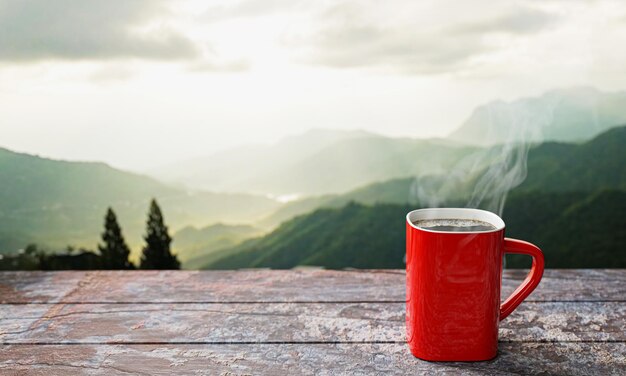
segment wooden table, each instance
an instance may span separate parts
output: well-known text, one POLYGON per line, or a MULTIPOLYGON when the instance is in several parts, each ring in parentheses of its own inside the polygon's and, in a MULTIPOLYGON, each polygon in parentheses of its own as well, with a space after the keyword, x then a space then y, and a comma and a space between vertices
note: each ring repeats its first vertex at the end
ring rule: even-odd
MULTIPOLYGON (((404 270, 334 271, 303 270, 184 271, 0 272, 0 374, 39 374, 43 375, 110 374, 292 374, 502 374, 589 375, 626 374, 626 270, 547 270, 539 288, 500 327, 499 357, 492 361, 476 363, 430 363, 412 357, 404 341, 404 270)), ((509 270, 504 273, 503 294, 509 294, 524 278, 526 272, 509 270)))

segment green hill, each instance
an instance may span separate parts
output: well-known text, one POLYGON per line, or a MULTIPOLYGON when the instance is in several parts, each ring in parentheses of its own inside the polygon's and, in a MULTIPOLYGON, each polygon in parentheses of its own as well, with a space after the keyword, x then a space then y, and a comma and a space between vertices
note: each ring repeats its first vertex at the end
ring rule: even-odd
MULTIPOLYGON (((623 245, 626 240, 626 204, 626 191, 607 190, 593 193, 551 193, 547 194, 525 193, 514 195, 505 209, 504 218, 507 224, 507 236, 530 240, 543 247, 545 253, 550 255, 550 267, 559 267, 598 268, 626 266, 626 249, 623 245)), ((516 257, 514 266, 528 265, 528 262, 516 257)))
MULTIPOLYGON (((199 265, 229 265, 285 267, 302 264, 335 267, 356 263, 349 266, 364 267, 353 255, 340 253, 358 244, 368 253, 367 262, 382 262, 387 268, 387 257, 394 261, 395 248, 368 248, 357 235, 357 227, 369 223, 376 229, 388 229, 367 244, 381 245, 392 244, 395 230, 387 228, 369 213, 370 206, 385 203, 376 207, 391 223, 399 212, 418 205, 410 194, 414 177, 393 179, 367 185, 345 193, 310 197, 283 205, 264 197, 245 194, 221 194, 206 192, 188 192, 140 175, 117 170, 101 163, 57 161, 0 149, 0 253, 12 252, 33 241, 48 249, 59 249, 69 244, 93 249, 98 240, 106 207, 114 206, 129 244, 136 250, 142 241, 147 204, 151 197, 156 197, 164 210, 167 223, 173 231, 189 226, 203 227, 210 223, 253 223, 255 227, 220 225, 199 229, 188 227, 175 234, 173 246, 188 267, 199 265), (274 233, 253 241, 240 243, 245 239, 282 224, 274 233), (303 249, 304 255, 288 255, 295 250, 303 249), (307 219, 296 227, 292 221, 307 219), (365 205, 347 205, 353 201, 365 205), (377 259, 377 252, 385 256, 377 259)), ((582 144, 545 143, 531 149, 528 161, 528 177, 522 185, 511 192, 504 214, 511 234, 525 239, 548 243, 553 251, 568 256, 577 245, 595 249, 593 256, 577 255, 592 265, 606 265, 607 255, 613 252, 611 236, 602 231, 601 221, 607 219, 615 239, 621 239, 620 221, 614 208, 622 208, 618 200, 626 189, 626 126, 611 129, 582 144), (576 236, 560 238, 561 233, 547 229, 545 233, 535 230, 536 222, 551 223, 557 220, 566 231, 584 233, 584 222, 596 230, 592 235, 572 243, 576 236), (584 212, 592 216, 587 223, 582 220, 584 212), (598 213, 594 205, 605 209, 598 213)), ((445 177, 445 167, 471 150, 433 141, 393 140, 365 134, 328 142, 320 142, 308 150, 306 160, 325 160, 324 175, 307 174, 307 170, 282 186, 314 184, 335 188, 333 180, 341 181, 344 187, 368 176, 392 176, 429 163, 430 159, 408 163, 399 162, 412 155, 432 155, 437 148, 448 157, 431 164, 441 170, 439 175, 433 172, 432 178, 445 177), (372 148, 381 150, 364 158, 356 158, 372 148), (334 173, 351 174, 349 178, 332 178, 334 173), (384 168, 397 162, 398 169, 384 168), (331 166, 336 156, 339 162, 331 166)), ((288 161, 281 168, 290 169, 288 161)), ((460 185, 457 190, 462 193, 465 189, 460 185)), ((462 200, 454 205, 465 205, 462 200)), ((308 166, 301 160, 299 166, 308 166)))
MULTIPOLYGON (((623 147, 626 143, 626 127, 618 127, 610 130, 582 144, 549 143, 537 146, 530 151, 527 181, 510 193, 503 216, 507 224, 508 235, 531 241, 543 247, 550 267, 609 267, 626 266, 623 243, 626 229, 626 158, 623 147)), ((208 268, 266 267, 287 268, 299 265, 318 265, 330 268, 351 267, 401 267, 398 256, 403 255, 403 229, 404 213, 417 205, 408 194, 414 178, 404 178, 369 185, 342 195, 327 195, 289 203, 259 223, 270 224, 298 215, 266 236, 214 254, 205 262, 208 268), (321 209, 305 214, 317 207, 321 209)), ((528 260, 511 257, 511 266, 525 266, 528 260)), ((464 206, 466 201, 455 199, 447 204, 453 206, 464 206)), ((461 186, 457 189, 461 192, 465 189, 461 186)))
POLYGON ((524 182, 518 189, 523 190, 535 190, 555 192, 572 191, 591 191, 604 188, 613 188, 626 189, 626 126, 620 126, 601 134, 589 141, 579 145, 573 144, 546 143, 538 146, 529 153, 528 166, 528 176, 524 182))
POLYGON ((626 194, 622 191, 603 191, 592 195, 568 207, 553 223, 550 229, 539 230, 538 243, 549 245, 550 254, 552 258, 550 266, 555 267, 600 268, 622 268, 626 267, 626 209, 626 194))
POLYGON ((385 268, 401 267, 404 254, 404 216, 409 207, 394 205, 378 205, 370 207, 352 203, 340 209, 320 209, 306 215, 297 217, 284 223, 275 231, 264 237, 247 241, 235 248, 221 252, 224 257, 211 263, 205 267, 212 269, 224 269, 252 267, 290 268, 300 265, 319 265, 331 268, 355 267, 360 268, 376 267, 385 268))
MULTIPOLYGON (((330 268, 403 268, 405 230, 404 221, 406 213, 415 207, 405 205, 380 204, 369 206, 351 203, 340 209, 321 209, 286 222, 267 236, 247 241, 231 249, 219 251, 221 258, 215 257, 204 266, 209 269, 230 269, 254 267, 287 268, 303 265, 312 265, 330 268)), ((523 193, 512 196, 508 202, 504 218, 507 225, 507 236, 518 237, 535 243, 543 249, 548 267, 574 268, 587 267, 626 267, 626 250, 623 245, 626 240, 626 217, 622 215, 626 207, 626 191, 603 191, 596 193, 577 193, 559 194, 523 193)), ((530 260, 522 258, 510 258, 509 267, 527 267, 530 260)))
POLYGON ((60 248, 70 244, 94 249, 102 229, 103 219, 107 206, 114 207, 129 243, 134 246, 140 243, 149 200, 155 196, 164 210, 167 223, 174 229, 193 224, 203 225, 218 221, 247 221, 265 215, 275 209, 280 204, 267 198, 244 194, 221 194, 206 192, 187 192, 161 183, 147 177, 118 170, 101 163, 72 162, 52 160, 14 152, 0 148, 0 253, 11 252, 24 247, 27 243, 36 242, 45 247, 60 248))

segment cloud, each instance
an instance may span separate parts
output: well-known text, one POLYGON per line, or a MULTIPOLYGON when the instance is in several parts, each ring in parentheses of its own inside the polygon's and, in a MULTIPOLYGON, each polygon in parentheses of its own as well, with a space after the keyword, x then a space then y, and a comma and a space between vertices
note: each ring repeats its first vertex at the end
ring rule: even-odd
POLYGON ((161 1, 156 0, 7 0, 0 3, 0 61, 21 62, 48 60, 98 60, 134 58, 156 60, 173 60, 193 58, 198 55, 198 51, 190 39, 170 28, 158 25, 150 25, 151 20, 161 22, 168 13, 161 1))
POLYGON ((502 42, 488 38, 489 34, 503 34, 509 37, 506 42, 514 42, 513 38, 538 32, 556 23, 557 17, 551 14, 532 9, 520 8, 490 11, 483 21, 468 22, 461 10, 447 17, 440 14, 435 17, 409 8, 387 15, 377 13, 374 7, 364 7, 358 3, 343 2, 324 11, 313 26, 311 31, 285 37, 285 43, 290 47, 297 49, 296 60, 303 63, 339 68, 358 67, 412 74, 432 74, 456 72, 471 67, 479 58, 505 47, 502 42))
POLYGON ((418 22, 412 23, 382 24, 376 21, 385 17, 368 17, 361 8, 353 3, 343 3, 338 6, 327 9, 319 18, 321 26, 309 34, 292 36, 285 39, 285 43, 300 51, 296 59, 300 62, 337 68, 373 68, 385 71, 396 71, 413 74, 418 73, 438 73, 458 68, 473 56, 489 49, 480 39, 470 35, 466 36, 453 35, 422 27, 418 22))
POLYGON ((359 67, 374 67, 394 69, 407 73, 436 73, 450 70, 460 66, 473 56, 489 49, 476 38, 452 37, 417 32, 413 30, 380 28, 367 25, 346 25, 336 28, 326 29, 315 36, 310 42, 313 48, 313 53, 306 55, 307 62, 338 68, 359 67))
POLYGON ((451 28, 451 32, 462 34, 467 33, 479 33, 477 34, 492 33, 525 34, 537 33, 555 24, 559 20, 556 15, 535 9, 521 8, 504 15, 482 21, 467 23, 458 25, 451 28))
POLYGON ((255 17, 271 15, 279 13, 289 13, 301 9, 305 9, 309 3, 295 0, 243 0, 241 1, 229 1, 227 5, 212 6, 208 8, 202 17, 205 20, 213 21, 246 17, 255 17))

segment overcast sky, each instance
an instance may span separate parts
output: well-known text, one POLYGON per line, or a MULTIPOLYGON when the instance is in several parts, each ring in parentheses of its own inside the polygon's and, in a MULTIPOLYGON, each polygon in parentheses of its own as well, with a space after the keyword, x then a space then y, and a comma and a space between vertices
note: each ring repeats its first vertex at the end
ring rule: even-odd
POLYGON ((626 3, 622 1, 448 1, 436 0, 370 1, 230 0, 222 2, 137 0, 0 0, 0 147, 70 160, 100 160, 125 169, 142 170, 237 145, 272 141, 313 128, 362 129, 393 136, 428 137, 445 136, 467 118, 474 107, 495 99, 510 99, 539 94, 549 89, 577 85, 592 85, 605 90, 626 90, 626 3))

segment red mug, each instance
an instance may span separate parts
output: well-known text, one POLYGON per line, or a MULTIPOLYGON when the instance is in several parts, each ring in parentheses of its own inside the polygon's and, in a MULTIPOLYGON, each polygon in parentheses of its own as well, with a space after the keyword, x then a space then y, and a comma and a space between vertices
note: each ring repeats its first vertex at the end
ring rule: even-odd
POLYGON ((407 342, 413 355, 421 359, 432 361, 479 361, 493 359, 497 354, 499 321, 507 317, 539 284, 544 270, 544 259, 541 250, 533 244, 504 237, 505 223, 499 216, 490 212, 476 209, 441 208, 414 210, 407 214, 406 235, 406 317, 407 342), (500 305, 500 295, 503 257, 505 253, 530 255, 533 260, 530 272, 522 284, 500 305), (491 224, 496 228, 488 231, 462 232, 444 232, 419 228, 412 222, 432 219, 450 219, 477 220, 491 224))

